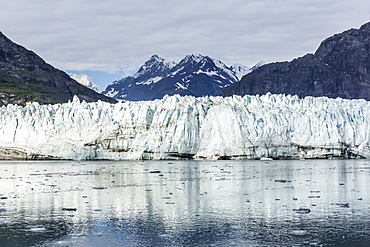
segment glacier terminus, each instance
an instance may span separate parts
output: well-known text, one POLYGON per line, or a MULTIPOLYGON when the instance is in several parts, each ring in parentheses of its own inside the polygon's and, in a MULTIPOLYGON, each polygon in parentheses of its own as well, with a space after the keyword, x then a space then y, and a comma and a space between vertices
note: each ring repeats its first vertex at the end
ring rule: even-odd
POLYGON ((171 159, 258 159, 262 158, 285 159, 320 158, 370 158, 370 102, 363 100, 330 99, 325 97, 306 97, 302 99, 289 95, 274 95, 269 93, 265 95, 220 97, 211 96, 199 97, 175 95, 152 101, 129 101, 112 104, 100 101, 90 103, 82 102, 76 97, 68 103, 49 105, 42 105, 27 102, 26 106, 8 105, 0 108, 0 159, 52 159, 93 160, 106 159, 110 160, 171 159))

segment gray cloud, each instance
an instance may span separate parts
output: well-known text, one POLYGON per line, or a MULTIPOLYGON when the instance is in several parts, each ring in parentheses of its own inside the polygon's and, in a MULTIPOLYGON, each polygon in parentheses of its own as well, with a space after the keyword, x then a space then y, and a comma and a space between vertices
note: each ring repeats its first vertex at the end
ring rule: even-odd
POLYGON ((194 0, 185 1, 169 0, 139 0, 135 1, 109 0, 104 1, 90 0, 56 0, 52 1, 42 0, 12 0, 0 8, 0 21, 1 31, 14 41, 36 52, 51 64, 65 70, 97 70, 109 72, 120 70, 128 71, 140 65, 153 54, 176 61, 190 53, 200 53, 220 59, 229 64, 236 63, 251 65, 261 60, 268 62, 289 60, 314 51, 322 40, 331 35, 353 27, 357 28, 369 20, 370 1, 364 0, 340 1, 304 0, 283 0, 279 1, 269 0, 214 0, 210 1, 194 0))

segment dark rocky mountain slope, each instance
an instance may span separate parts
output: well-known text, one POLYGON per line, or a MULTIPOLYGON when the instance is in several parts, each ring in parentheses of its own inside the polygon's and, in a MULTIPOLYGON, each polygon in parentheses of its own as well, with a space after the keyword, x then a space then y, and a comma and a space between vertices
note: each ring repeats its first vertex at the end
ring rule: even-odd
POLYGON ((254 94, 278 93, 297 95, 300 97, 311 96, 325 96, 333 98, 339 97, 350 99, 363 99, 370 100, 370 22, 365 24, 359 29, 351 29, 339 34, 337 34, 324 40, 314 54, 308 54, 302 57, 295 59, 290 62, 282 62, 267 64, 257 69, 246 75, 238 82, 232 84, 223 91, 223 96, 254 94))
POLYGON ((30 101, 35 101, 43 104, 68 102, 68 100, 72 100, 75 94, 82 100, 89 102, 101 100, 113 103, 117 102, 116 100, 91 90, 80 84, 71 78, 64 72, 55 68, 46 62, 35 53, 13 42, 0 32, 0 105, 13 104, 24 104, 30 101))

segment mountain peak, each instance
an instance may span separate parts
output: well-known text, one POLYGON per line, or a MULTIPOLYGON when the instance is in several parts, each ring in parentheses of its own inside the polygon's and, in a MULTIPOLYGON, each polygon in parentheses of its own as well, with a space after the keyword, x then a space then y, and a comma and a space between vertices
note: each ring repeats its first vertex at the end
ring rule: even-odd
POLYGON ((147 66, 151 66, 160 64, 169 65, 175 64, 175 62, 167 60, 161 57, 156 54, 153 55, 146 61, 142 67, 147 66))
POLYGON ((144 65, 141 66, 138 71, 134 76, 136 78, 140 78, 140 80, 146 80, 151 77, 155 77, 159 75, 159 74, 163 74, 164 72, 169 70, 173 67, 175 66, 175 62, 165 60, 165 59, 158 56, 159 55, 153 54, 150 59, 145 62, 144 65))
POLYGON ((202 54, 188 54, 190 55, 186 55, 182 61, 186 62, 193 61, 196 63, 198 63, 205 58, 209 58, 209 57, 201 55, 202 54))
POLYGON ((152 62, 156 62, 161 63, 165 62, 165 59, 161 57, 156 54, 152 55, 148 61, 149 63, 149 61, 152 62))

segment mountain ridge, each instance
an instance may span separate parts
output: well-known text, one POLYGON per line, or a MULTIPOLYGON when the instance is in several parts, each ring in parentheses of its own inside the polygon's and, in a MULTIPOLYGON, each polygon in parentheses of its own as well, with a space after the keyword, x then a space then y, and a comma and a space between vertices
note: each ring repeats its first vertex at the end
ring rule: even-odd
POLYGON ((353 28, 343 32, 334 35, 323 40, 314 54, 310 53, 289 62, 279 62, 266 64, 246 75, 238 82, 231 85, 224 90, 222 96, 264 94, 268 92, 275 94, 288 94, 297 95, 302 98, 306 96, 326 96, 332 98, 339 97, 349 99, 361 99, 370 100, 370 22, 363 25, 358 29, 353 28))
POLYGON ((121 100, 150 100, 159 99, 166 95, 171 95, 178 94, 183 96, 188 95, 199 97, 208 95, 212 96, 220 94, 226 86, 237 81, 240 74, 249 72, 249 68, 241 65, 227 66, 221 61, 210 57, 199 54, 191 54, 187 55, 178 62, 168 61, 155 54, 141 66, 135 75, 123 78, 115 81, 108 85, 102 94, 121 100))
POLYGON ((35 101, 44 104, 48 104, 63 103, 73 99, 74 95, 78 96, 82 100, 89 102, 101 100, 116 104, 116 100, 95 92, 78 83, 67 74, 47 63, 38 55, 22 46, 15 43, 8 38, 0 31, 0 105, 13 104, 24 104, 30 101, 35 101))

